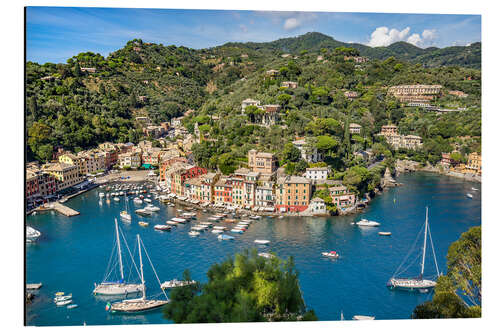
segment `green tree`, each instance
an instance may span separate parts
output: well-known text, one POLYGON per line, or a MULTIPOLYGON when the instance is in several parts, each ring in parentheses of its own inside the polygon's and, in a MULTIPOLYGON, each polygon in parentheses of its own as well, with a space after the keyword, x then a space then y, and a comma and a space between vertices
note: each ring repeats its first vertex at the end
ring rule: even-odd
POLYGON ((283 149, 283 160, 286 162, 297 162, 301 159, 301 154, 300 150, 291 143, 290 142, 286 144, 285 145, 283 149))
MULTIPOLYGON (((206 284, 196 284, 174 289, 171 294, 170 301, 163 309, 164 317, 177 323, 208 323, 241 322, 284 321, 311 320, 317 320, 313 310, 307 311, 300 289, 297 271, 292 257, 285 261, 275 257, 267 259, 258 256, 256 250, 246 251, 236 254, 234 258, 228 258, 224 262, 212 265, 207 273, 208 280, 206 284)), ((190 278, 189 274, 185 274, 185 278, 190 278)))

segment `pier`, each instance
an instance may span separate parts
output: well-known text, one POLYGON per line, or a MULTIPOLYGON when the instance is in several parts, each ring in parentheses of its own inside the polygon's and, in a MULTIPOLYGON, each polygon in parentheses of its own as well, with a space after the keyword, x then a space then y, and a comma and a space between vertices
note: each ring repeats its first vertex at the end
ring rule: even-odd
POLYGON ((55 203, 46 204, 37 208, 36 210, 39 211, 45 211, 54 210, 61 214, 66 216, 69 217, 75 216, 80 214, 79 212, 62 204, 59 202, 53 202, 55 203))

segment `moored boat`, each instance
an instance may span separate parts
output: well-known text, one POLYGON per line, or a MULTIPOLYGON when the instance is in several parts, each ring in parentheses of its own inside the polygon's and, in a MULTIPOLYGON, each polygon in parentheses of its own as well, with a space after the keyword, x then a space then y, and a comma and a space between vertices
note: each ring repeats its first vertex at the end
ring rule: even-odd
POLYGON ((171 226, 167 225, 158 224, 154 226, 155 231, 156 230, 163 231, 169 231, 171 230, 171 226))
POLYGON ((33 242, 37 240, 41 235, 41 232, 35 229, 30 226, 26 226, 26 241, 29 242, 33 242))
POLYGON ((465 195, 469 198, 473 198, 473 195, 469 193, 468 193, 465 195))
POLYGON ((390 232, 379 232, 377 233, 381 236, 390 236, 393 234, 390 232))
POLYGON ((254 243, 262 245, 267 245, 271 242, 268 240, 263 240, 258 239, 254 240, 254 243))
POLYGON ((200 234, 200 232, 198 231, 192 230, 188 232, 188 235, 194 237, 199 236, 200 234))
POLYGON ((330 258, 335 258, 333 259, 339 258, 339 254, 335 251, 330 251, 328 252, 322 252, 322 256, 330 258))
POLYGON ((376 227, 380 226, 380 223, 375 221, 371 221, 366 219, 362 219, 359 221, 354 223, 359 226, 372 227, 376 227))
POLYGON ((148 222, 140 221, 137 223, 141 226, 145 227, 149 226, 149 223, 148 222))
POLYGON ((144 209, 138 209, 134 211, 136 212, 135 213, 139 215, 145 216, 149 216, 152 215, 151 211, 144 209))
POLYGON ((220 240, 234 240, 234 237, 229 235, 221 234, 217 237, 220 240))
POLYGON ((165 282, 161 284, 161 288, 164 289, 169 289, 181 287, 195 284, 197 282, 193 280, 189 281, 173 279, 174 280, 169 281, 165 281, 165 282))
POLYGON ((373 320, 376 318, 373 316, 358 315, 354 315, 353 318, 353 320, 373 320))

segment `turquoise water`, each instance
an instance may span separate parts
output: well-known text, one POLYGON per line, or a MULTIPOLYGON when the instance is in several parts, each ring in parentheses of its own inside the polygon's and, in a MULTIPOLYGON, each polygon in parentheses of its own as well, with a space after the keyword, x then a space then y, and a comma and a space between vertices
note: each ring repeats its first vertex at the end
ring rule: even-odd
MULTIPOLYGON (((175 209, 155 202, 162 210, 149 218, 140 218, 133 213, 131 225, 120 222, 132 252, 136 233, 140 234, 162 282, 180 277, 187 267, 195 280, 206 281, 206 272, 211 265, 245 248, 254 248, 254 239, 269 239, 272 243, 266 247, 258 247, 259 251, 275 251, 280 257, 293 256, 300 274, 300 282, 306 304, 315 310, 320 320, 339 320, 342 310, 346 320, 357 314, 376 316, 377 319, 408 319, 414 307, 432 295, 391 291, 386 288, 386 283, 406 255, 425 219, 425 206, 429 205, 429 221, 440 270, 445 269, 447 248, 469 227, 481 224, 481 193, 479 184, 428 173, 403 174, 398 180, 405 186, 392 189, 374 199, 369 207, 360 215, 347 217, 262 219, 252 224, 249 230, 241 235, 234 234, 236 241, 218 241, 215 234, 205 232, 195 239, 188 236, 190 224, 178 227, 171 232, 153 231, 153 225, 164 222, 175 215, 175 209), (362 229, 350 223, 361 218, 367 218, 383 223, 379 228, 362 229), (342 257, 334 261, 320 257, 322 251, 336 250, 342 257), (380 237, 377 231, 392 231, 392 237, 380 237), (138 220, 150 221, 150 226, 146 228, 137 225, 138 220), (465 193, 473 193, 474 199, 467 198, 465 193), (471 187, 480 189, 472 192, 471 187)), ((68 201, 67 205, 81 212, 79 216, 68 218, 51 212, 27 217, 27 223, 41 231, 42 235, 36 244, 26 246, 26 268, 27 282, 43 282, 34 303, 27 308, 27 325, 82 325, 168 323, 158 311, 139 315, 124 315, 112 314, 105 311, 106 300, 92 295, 94 283, 102 280, 111 254, 114 234, 114 219, 125 206, 124 197, 121 202, 99 205, 98 188, 68 201), (73 309, 57 308, 51 299, 56 291, 72 292, 74 301, 80 307, 73 309)), ((158 294, 160 290, 150 266, 145 263, 145 275, 148 295, 158 294)), ((429 255, 426 267, 433 274, 433 260, 429 255)), ((407 272, 413 277, 418 274, 418 264, 407 272)), ((197 217, 202 221, 205 213, 197 217)))

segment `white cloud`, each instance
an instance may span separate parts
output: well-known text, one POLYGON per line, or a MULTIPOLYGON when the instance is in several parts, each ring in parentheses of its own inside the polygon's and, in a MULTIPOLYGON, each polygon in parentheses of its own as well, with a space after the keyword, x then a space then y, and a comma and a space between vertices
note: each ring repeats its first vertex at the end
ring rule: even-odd
POLYGON ((383 46, 387 46, 393 43, 404 40, 409 33, 411 27, 408 27, 400 31, 396 29, 390 29, 384 26, 375 29, 371 34, 371 38, 367 45, 374 47, 383 46))
POLYGON ((434 41, 437 37, 437 33, 435 29, 427 29, 423 30, 421 34, 416 33, 410 34, 410 26, 400 31, 396 29, 390 29, 384 26, 376 28, 372 33, 370 40, 366 45, 373 47, 384 46, 388 46, 396 42, 405 41, 416 46, 423 47, 432 45, 434 41))
POLYGON ((286 30, 292 30, 300 26, 300 23, 297 18, 293 17, 285 20, 283 27, 286 30))

